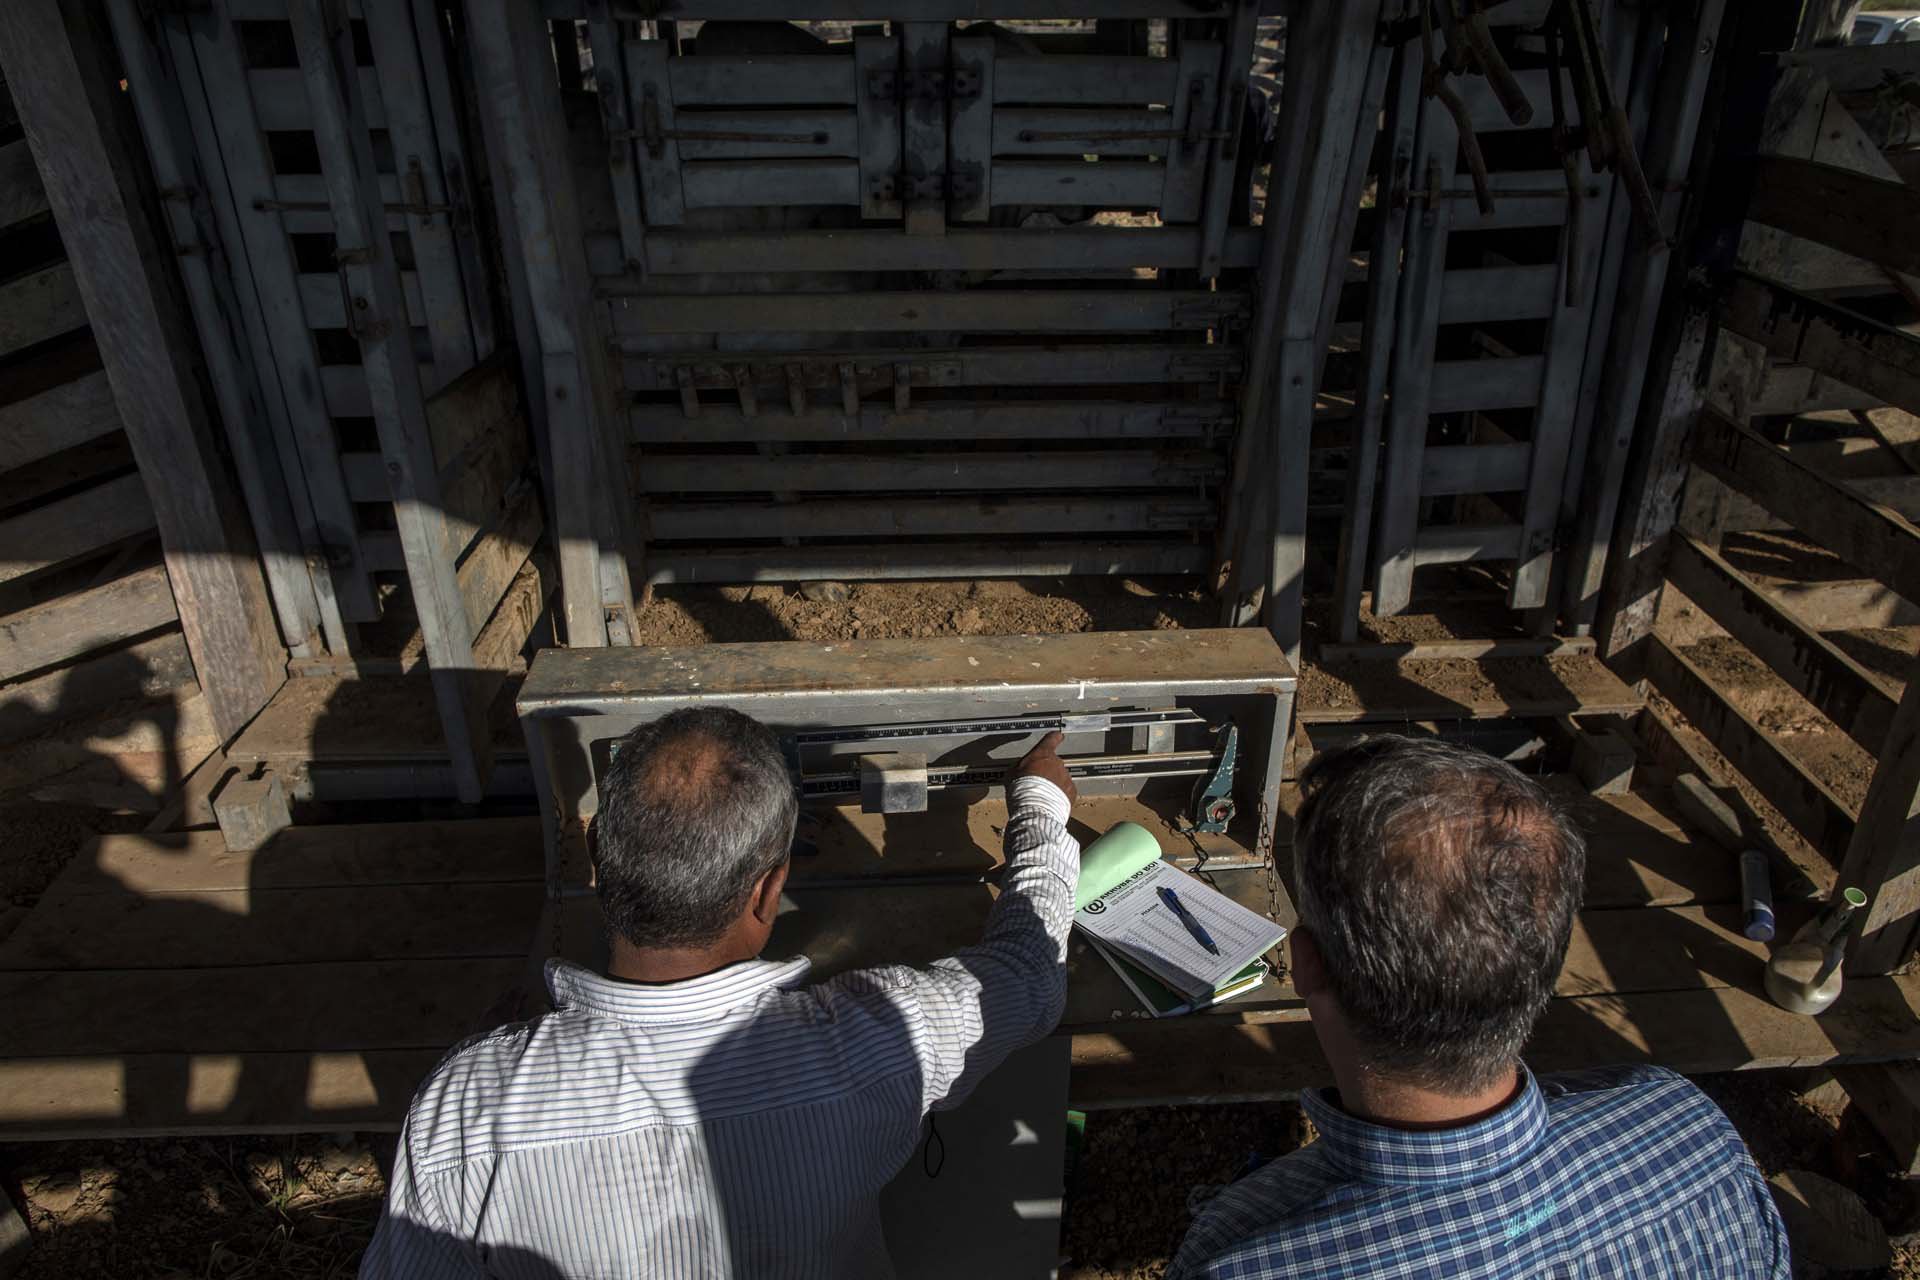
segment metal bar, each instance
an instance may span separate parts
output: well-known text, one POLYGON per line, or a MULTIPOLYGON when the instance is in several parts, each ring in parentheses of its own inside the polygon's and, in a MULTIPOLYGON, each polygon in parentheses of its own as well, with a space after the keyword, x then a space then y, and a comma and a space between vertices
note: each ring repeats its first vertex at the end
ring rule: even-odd
MULTIPOLYGON (((1334 614, 1338 642, 1353 643, 1358 633, 1360 603, 1370 561, 1381 432, 1387 410, 1387 387, 1393 356, 1402 273, 1401 257, 1408 221, 1407 203, 1390 199, 1377 205, 1370 246, 1358 403, 1351 421, 1351 446, 1336 566, 1334 614)), ((1394 50, 1379 187, 1389 191, 1404 184, 1412 171, 1420 101, 1420 67, 1406 46, 1394 50)))
POLYGON ((483 797, 492 746, 472 656, 472 632, 454 568, 460 547, 449 545, 419 370, 389 234, 374 190, 372 145, 359 108, 351 29, 341 0, 291 0, 290 16, 314 115, 315 139, 335 205, 337 256, 358 323, 355 327, 394 499, 395 520, 407 562, 408 576, 461 799, 473 804, 483 797))
POLYGON ((1214 506, 1202 497, 951 497, 880 500, 830 499, 786 503, 727 501, 651 504, 648 513, 653 536, 659 541, 723 541, 788 537, 855 538, 1053 533, 1097 537, 1108 534, 1185 533, 1211 528, 1215 518, 1214 506))
POLYGON ((334 431, 321 392, 318 354, 300 308, 294 256, 286 234, 275 215, 255 208, 252 200, 273 193, 276 181, 263 134, 251 119, 238 33, 223 8, 167 20, 165 27, 176 65, 196 68, 202 91, 184 94, 201 154, 223 171, 225 181, 214 202, 224 244, 229 245, 252 287, 239 290, 249 341, 258 341, 254 365, 266 388, 269 416, 281 436, 281 461, 305 545, 321 566, 315 574, 316 588, 333 596, 342 622, 326 635, 330 649, 344 653, 350 646, 344 623, 376 619, 381 611, 358 550, 355 518, 336 456, 334 431))
POLYGON ((659 39, 629 40, 624 43, 628 99, 627 118, 658 132, 658 142, 637 146, 632 153, 636 161, 646 223, 651 226, 677 226, 685 221, 686 200, 682 184, 681 159, 677 142, 668 134, 677 127, 675 94, 671 84, 670 64, 681 60, 670 57, 667 43, 659 39))
MULTIPOLYGON (((873 92, 890 76, 899 75, 899 35, 860 35, 853 38, 856 75, 856 112, 859 135, 859 186, 863 219, 896 220, 902 217, 903 203, 897 194, 892 194, 894 176, 900 172, 902 160, 901 117, 897 97, 873 92)), ((893 241, 899 236, 885 233, 893 241)), ((766 268, 740 267, 747 270, 766 268)))
POLYGON ((480 199, 480 188, 462 142, 462 125, 466 118, 464 104, 457 102, 449 64, 454 57, 446 13, 439 0, 411 0, 411 10, 426 97, 440 152, 442 177, 454 215, 449 219, 462 275, 476 362, 488 358, 496 347, 496 328, 492 305, 492 260, 482 243, 477 220, 471 215, 471 202, 480 199))
POLYGON ((1574 625, 1590 625, 1596 611, 1648 365, 1682 199, 1680 190, 1693 150, 1726 0, 1702 0, 1684 8, 1669 32, 1666 48, 1678 54, 1667 59, 1651 118, 1664 123, 1651 133, 1646 167, 1661 211, 1662 244, 1634 246, 1624 272, 1613 314, 1619 317, 1598 384, 1588 472, 1591 477, 1576 525, 1563 609, 1574 625))
MULTIPOLYGON (((558 90, 540 21, 515 0, 474 0, 468 10, 474 69, 482 110, 492 116, 514 220, 519 230, 518 258, 525 264, 529 307, 538 336, 549 445, 545 468, 552 475, 554 533, 559 550, 567 644, 576 648, 606 645, 612 625, 624 633, 632 599, 624 564, 641 549, 624 524, 630 504, 623 480, 629 466, 616 401, 592 308, 578 211, 575 205, 558 90)), ((647 49, 648 41, 628 45, 630 74, 636 49, 647 49)))
POLYGON ((1250 111, 1248 82, 1258 28, 1258 0, 1237 0, 1226 31, 1221 69, 1221 90, 1216 97, 1204 203, 1201 214, 1201 245, 1198 268, 1201 279, 1215 278, 1227 264, 1224 254, 1228 225, 1239 212, 1231 209, 1240 154, 1257 143, 1254 131, 1247 128, 1249 116, 1257 122, 1265 113, 1250 111))
POLYGON ((949 100, 948 215, 950 223, 986 222, 992 202, 992 170, 1002 112, 996 109, 994 96, 996 52, 992 38, 955 37, 949 45, 956 86, 964 81, 971 89, 965 96, 954 96, 949 100))
POLYGON ((608 136, 608 164, 617 220, 623 270, 637 273, 644 270, 646 225, 642 216, 639 170, 635 156, 636 138, 621 38, 602 0, 594 0, 586 27, 593 59, 593 81, 601 112, 602 125, 608 136))
POLYGON ((1134 488, 1186 489, 1219 483, 1225 463, 1213 453, 1198 451, 1171 452, 1121 450, 1071 453, 1022 451, 869 455, 836 453, 816 455, 788 454, 772 457, 651 454, 640 491, 658 495, 760 492, 896 491, 910 493, 969 490, 987 491, 1134 488))
POLYGON ((1193 542, 1133 541, 1112 543, 1040 540, 1021 543, 1019 548, 961 543, 891 543, 846 547, 757 548, 698 551, 661 550, 649 559, 649 584, 784 582, 815 580, 907 580, 953 578, 1057 577, 1087 575, 1195 574, 1205 571, 1211 553, 1193 542))
POLYGON ((805 105, 853 106, 862 87, 856 84, 856 60, 843 54, 800 54, 796 55, 686 56, 668 59, 667 65, 673 105, 678 108, 726 106, 747 107, 793 107, 805 105))
POLYGON ((750 208, 791 205, 861 205, 858 160, 848 159, 710 160, 684 162, 680 167, 678 177, 686 209, 750 208))
POLYGON ((644 446, 662 446, 778 440, 795 442, 924 440, 943 441, 1076 439, 1153 439, 1200 438, 1224 433, 1234 425, 1234 406, 1225 402, 1138 402, 1078 399, 1069 401, 920 402, 903 415, 876 404, 849 414, 839 409, 811 408, 805 414, 747 419, 732 407, 706 406, 697 419, 689 419, 678 405, 638 405, 629 412, 632 440, 644 446))
MULTIPOLYGON (((440 140, 426 95, 421 61, 439 50, 423 51, 417 43, 409 5, 388 4, 369 5, 365 22, 383 98, 387 105, 388 133, 403 199, 423 205, 452 208, 440 140)), ((407 236, 412 248, 423 319, 433 357, 434 377, 429 394, 473 366, 477 358, 452 225, 457 214, 428 212, 410 216, 407 236)))
POLYGON ((1158 208, 1165 184, 1161 165, 1140 161, 1045 161, 1011 160, 995 162, 992 175, 992 198, 997 205, 1060 205, 1149 210, 1158 208))
POLYGON ((1247 315, 1247 295, 1230 292, 1144 290, 1010 290, 646 295, 634 298, 612 292, 617 286, 603 282, 598 291, 609 298, 613 333, 621 349, 635 350, 629 339, 675 333, 854 332, 901 333, 921 331, 1024 332, 1134 332, 1200 330, 1247 315))
MULTIPOLYGON (((646 269, 654 274, 761 273, 969 270, 1083 270, 1090 273, 1145 267, 1194 267, 1200 253, 1200 232, 1192 228, 1118 228, 976 229, 952 227, 938 242, 907 241, 894 230, 796 230, 759 233, 654 229, 646 238, 646 269)), ((1258 228, 1238 227, 1227 230, 1221 260, 1224 267, 1251 268, 1258 259, 1258 228)), ((589 237, 589 256, 599 277, 624 271, 618 241, 612 236, 589 237)))
POLYGON ((1178 46, 1179 79, 1167 115, 1171 128, 1171 143, 1160 143, 1164 176, 1159 202, 1161 220, 1172 223, 1194 223, 1200 218, 1204 199, 1208 157, 1214 143, 1220 140, 1211 132, 1223 72, 1220 42, 1182 37, 1178 46))
MULTIPOLYGON (((945 95, 919 94, 907 98, 903 106, 901 175, 904 186, 905 231, 916 236, 942 235, 946 229, 947 130, 945 95)), ((948 75, 948 22, 906 21, 898 24, 902 43, 902 76, 941 77, 948 75)))
POLYGON ((1013 56, 997 59, 994 98, 996 105, 1049 105, 1081 107, 1100 103, 1171 106, 1175 100, 1180 74, 1179 64, 1169 58, 1055 55, 1051 56, 1013 56))
POLYGON ((710 351, 684 355, 630 356, 621 363, 626 385, 631 391, 678 391, 677 369, 688 368, 691 384, 698 389, 733 388, 733 367, 753 368, 756 382, 785 385, 784 365, 800 361, 808 388, 839 388, 839 366, 851 365, 862 395, 892 386, 891 371, 897 362, 909 364, 915 386, 955 388, 969 386, 1073 386, 1151 383, 1207 384, 1240 377, 1245 358, 1238 348, 1194 345, 1128 344, 983 347, 792 353, 757 361, 750 352, 718 357, 710 351))
MULTIPOLYGON (((1534 417, 1530 474, 1523 500, 1520 549, 1508 592, 1509 607, 1532 610, 1546 604, 1553 594, 1558 538, 1565 502, 1565 486, 1576 444, 1575 424, 1580 414, 1580 394, 1602 290, 1589 286, 1582 307, 1556 306, 1549 316, 1540 402, 1534 417)), ((1563 301, 1569 294, 1565 273, 1572 271, 1576 280, 1597 281, 1613 208, 1623 184, 1618 177, 1607 186, 1600 208, 1570 224, 1562 239, 1578 234, 1578 241, 1563 248, 1560 279, 1555 296, 1563 301)), ((1630 74, 1638 27, 1633 15, 1621 14, 1611 26, 1614 83, 1626 83, 1630 74)), ((1537 624, 1550 630, 1553 619, 1543 616, 1537 624)), ((1595 177, 1585 168, 1579 170, 1590 183, 1595 177)), ((1599 342, 1605 342, 1605 324, 1601 324, 1599 342)))

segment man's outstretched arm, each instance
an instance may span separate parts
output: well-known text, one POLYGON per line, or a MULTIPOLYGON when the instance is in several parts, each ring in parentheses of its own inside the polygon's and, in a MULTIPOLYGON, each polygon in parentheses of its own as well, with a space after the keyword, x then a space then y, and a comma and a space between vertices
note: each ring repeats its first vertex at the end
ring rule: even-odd
POLYGON ((1060 1020, 1066 993, 1066 941, 1073 917, 1081 848, 1065 827, 1077 791, 1057 752, 1062 734, 1048 733, 1017 765, 1007 780, 1009 815, 1004 837, 1006 861, 998 899, 989 912, 981 941, 921 969, 895 968, 851 973, 831 984, 847 994, 870 995, 877 985, 902 1019, 922 1066, 923 1107, 956 1106, 986 1074, 1014 1051, 1049 1034, 1060 1020))

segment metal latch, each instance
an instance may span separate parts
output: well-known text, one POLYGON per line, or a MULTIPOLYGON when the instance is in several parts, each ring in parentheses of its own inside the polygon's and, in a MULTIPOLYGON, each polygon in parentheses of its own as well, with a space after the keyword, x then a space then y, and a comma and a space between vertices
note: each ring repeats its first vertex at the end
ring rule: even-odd
POLYGON ((972 69, 956 69, 951 72, 935 69, 931 70, 875 70, 868 73, 867 91, 870 98, 885 101, 931 101, 964 100, 979 97, 982 86, 980 73, 972 69))

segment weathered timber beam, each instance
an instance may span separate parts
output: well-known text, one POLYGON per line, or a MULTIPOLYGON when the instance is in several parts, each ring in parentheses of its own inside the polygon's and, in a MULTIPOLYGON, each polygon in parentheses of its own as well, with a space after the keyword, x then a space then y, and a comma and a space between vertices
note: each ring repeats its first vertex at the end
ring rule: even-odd
POLYGON ((1753 161, 1753 197, 1746 209, 1750 219, 1893 270, 1912 274, 1920 271, 1920 237, 1913 233, 1920 224, 1920 191, 1904 183, 1810 160, 1764 154, 1753 161))
POLYGON ((1920 338, 1774 281, 1744 273, 1735 273, 1720 306, 1720 320, 1728 330, 1761 344, 1774 357, 1805 365, 1901 408, 1920 413, 1920 338))

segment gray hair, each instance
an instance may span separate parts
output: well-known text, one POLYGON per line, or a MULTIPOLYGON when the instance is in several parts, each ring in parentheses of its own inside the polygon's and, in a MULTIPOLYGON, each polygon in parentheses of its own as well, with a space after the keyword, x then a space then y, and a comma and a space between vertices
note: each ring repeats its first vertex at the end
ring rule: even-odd
POLYGON ((1531 1028, 1551 997, 1582 895, 1585 840, 1539 784, 1485 753, 1444 742, 1383 735, 1314 758, 1300 778, 1303 799, 1295 828, 1295 867, 1302 923, 1312 928, 1334 994, 1370 1067, 1422 1087, 1463 1095, 1488 1085, 1517 1060, 1531 1028))
POLYGON ((798 797, 774 733, 750 717, 728 708, 689 708, 637 728, 618 741, 612 762, 600 782, 600 809, 595 821, 597 890, 609 928, 634 945, 646 947, 696 947, 716 942, 743 912, 757 883, 788 859, 798 815, 798 797))

